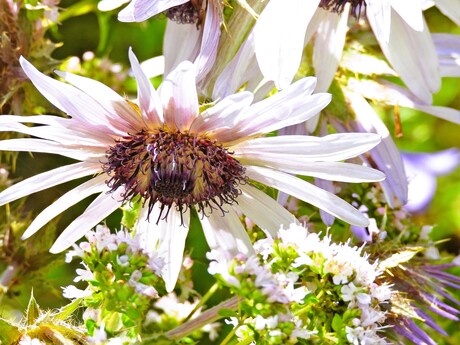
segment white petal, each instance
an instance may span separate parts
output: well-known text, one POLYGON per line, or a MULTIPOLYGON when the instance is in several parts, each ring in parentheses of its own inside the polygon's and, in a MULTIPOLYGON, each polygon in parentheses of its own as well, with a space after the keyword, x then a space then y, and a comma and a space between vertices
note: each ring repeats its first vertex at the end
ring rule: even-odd
POLYGON ((0 141, 0 150, 7 151, 34 152, 57 154, 78 160, 96 163, 98 163, 105 155, 100 147, 87 147, 84 149, 76 147, 72 145, 64 145, 53 141, 37 139, 11 139, 9 140, 4 140, 0 141))
POLYGON ((202 112, 202 114, 195 119, 190 128, 190 133, 205 133, 213 131, 220 128, 232 128, 236 117, 245 109, 249 107, 253 100, 253 94, 249 92, 243 91, 229 96, 225 98, 212 107, 209 108, 202 112))
POLYGON ((267 137, 252 139, 230 148, 235 151, 235 157, 258 157, 262 158, 272 156, 278 156, 279 157, 295 155, 307 162, 328 161, 328 162, 344 160, 355 157, 375 147, 381 140, 379 135, 371 133, 338 133, 321 137, 298 135, 288 135, 273 137, 267 137))
POLYGON ((180 5, 185 3, 190 0, 132 0, 123 10, 119 12, 118 16, 118 20, 122 22, 139 22, 144 21, 155 15, 159 14, 172 7, 180 5))
POLYGON ((452 20, 453 22, 459 26, 460 26, 460 3, 456 0, 434 0, 434 1, 436 5, 442 13, 452 20))
POLYGON ((138 130, 144 126, 141 116, 136 111, 123 97, 107 86, 102 83, 92 79, 76 75, 71 73, 59 71, 55 71, 55 73, 84 92, 97 102, 105 110, 104 113, 110 122, 114 127, 125 131, 134 130, 138 130))
POLYGON ((313 54, 313 65, 315 70, 315 74, 318 80, 315 91, 318 92, 327 92, 336 72, 341 58, 347 31, 347 24, 349 5, 347 4, 347 9, 341 14, 333 13, 329 13, 319 25, 316 35, 313 54))
POLYGON ((266 78, 274 81, 277 88, 282 89, 288 86, 291 82, 300 65, 302 53, 304 46, 304 37, 308 25, 319 4, 319 0, 290 0, 288 6, 285 0, 271 0, 267 5, 259 17, 254 27, 255 43, 255 49, 260 68, 266 78))
MULTIPOLYGON (((448 77, 460 77, 460 35, 448 34, 432 34, 432 36, 438 55, 440 67, 441 75, 448 77)), ((460 3, 459 5, 459 11, 460 9, 460 3)), ((459 15, 459 21, 460 19, 460 13, 459 15)))
POLYGON ((177 129, 180 131, 184 131, 188 130, 192 122, 198 115, 198 98, 196 89, 195 74, 195 67, 190 61, 184 61, 172 72, 166 78, 160 86, 160 97, 163 103, 164 115, 164 119, 167 126, 172 129, 177 129))
POLYGON ((213 67, 217 53, 220 35, 220 8, 213 1, 209 1, 206 12, 206 16, 203 28, 203 32, 200 51, 199 55, 195 61, 197 77, 197 82, 203 80, 213 67))
POLYGON ((390 35, 391 19, 391 15, 392 9, 389 1, 385 0, 367 0, 366 3, 366 13, 369 21, 376 24, 373 25, 373 29, 376 35, 377 36, 382 38, 384 42, 388 42, 390 35))
POLYGON ((121 206, 122 194, 124 191, 122 188, 110 194, 104 193, 100 194, 87 208, 84 213, 74 220, 61 234, 50 249, 50 253, 57 253, 61 252, 69 247, 88 232, 92 228, 121 206))
POLYGON ((236 143, 244 138, 273 131, 288 126, 303 122, 316 114, 321 110, 331 101, 331 94, 318 94, 310 95, 316 84, 316 78, 303 78, 276 94, 253 105, 239 115, 235 120, 232 130, 224 130, 216 132, 215 137, 218 141, 225 143, 236 143))
POLYGON ((239 218, 231 206, 223 205, 222 208, 227 212, 223 215, 219 210, 215 210, 208 216, 203 217, 201 220, 202 228, 208 244, 211 249, 217 249, 227 251, 233 254, 242 253, 248 255, 253 254, 254 250, 250 239, 239 218))
POLYGON ((277 202, 265 193, 248 184, 246 185, 241 185, 238 187, 242 190, 242 194, 237 198, 238 204, 235 206, 239 209, 262 229, 266 231, 271 237, 275 238, 278 232, 281 227, 287 229, 291 223, 299 223, 294 216, 277 202), (271 215, 268 218, 267 214, 271 215))
POLYGON ((70 207, 87 197, 93 194, 110 190, 105 183, 105 181, 108 177, 105 175, 100 175, 84 183, 63 195, 40 213, 33 221, 24 233, 21 239, 26 239, 34 234, 47 223, 52 219, 70 207))
MULTIPOLYGON (((326 180, 321 179, 319 178, 315 178, 315 185, 320 188, 327 191, 334 193, 335 188, 334 187, 333 182, 326 180)), ((320 215, 322 220, 324 224, 328 226, 332 226, 335 220, 335 217, 327 212, 321 209, 320 210, 320 215)))
POLYGON ((382 50, 392 66, 404 82, 409 88, 419 99, 427 104, 431 104, 432 100, 432 94, 438 91, 441 83, 437 54, 429 31, 425 23, 423 31, 416 31, 409 26, 402 19, 395 11, 392 11, 392 22, 389 42, 385 42, 383 37, 376 32, 375 25, 369 16, 369 21, 379 41, 382 50))
POLYGON ((24 71, 38 90, 54 105, 61 110, 72 117, 75 121, 84 123, 89 131, 92 129, 111 135, 115 133, 105 117, 107 112, 93 98, 74 87, 65 83, 58 81, 47 76, 38 71, 34 66, 21 56, 19 60, 24 71))
POLYGON ((165 73, 165 59, 164 55, 160 55, 162 56, 157 56, 146 60, 140 63, 140 65, 144 73, 148 78, 152 78, 165 74, 167 75, 169 73, 165 73))
POLYGON ((390 0, 391 5, 393 9, 397 12, 404 21, 416 31, 422 31, 424 27, 424 22, 421 3, 420 0, 407 0, 403 1, 397 0, 390 0))
POLYGON ((305 162, 292 156, 277 157, 258 157, 257 159, 239 160, 245 165, 254 165, 266 167, 298 175, 310 176, 328 180, 353 183, 366 182, 373 182, 385 180, 385 174, 377 170, 367 167, 355 164, 338 162, 305 162))
POLYGON ((198 55, 201 46, 202 30, 197 29, 196 24, 179 24, 168 19, 166 27, 163 46, 163 52, 165 59, 165 64, 164 75, 168 75, 183 61, 195 61, 198 55))
POLYGON ((96 173, 101 171, 100 164, 89 163, 85 162, 81 162, 72 164, 61 167, 39 174, 17 183, 10 187, 0 193, 0 205, 2 205, 34 193, 60 184, 96 173))
POLYGON ((368 225, 368 219, 352 206, 343 200, 336 196, 294 176, 267 168, 255 167, 246 167, 246 173, 248 177, 256 181, 275 188, 324 210, 338 218, 350 224, 364 227, 368 225))
POLYGON ((183 254, 185 246, 185 241, 189 230, 190 212, 188 211, 182 215, 172 207, 165 221, 161 218, 158 225, 160 234, 158 247, 159 255, 165 259, 165 265, 162 271, 162 276, 165 282, 167 292, 171 292, 174 288, 182 266, 183 258, 183 254))
POLYGON ((138 99, 141 112, 145 119, 148 126, 153 128, 158 127, 163 123, 163 111, 161 101, 157 93, 154 89, 150 81, 144 73, 137 58, 130 47, 129 50, 129 59, 132 67, 133 73, 136 79, 138 87, 138 99))

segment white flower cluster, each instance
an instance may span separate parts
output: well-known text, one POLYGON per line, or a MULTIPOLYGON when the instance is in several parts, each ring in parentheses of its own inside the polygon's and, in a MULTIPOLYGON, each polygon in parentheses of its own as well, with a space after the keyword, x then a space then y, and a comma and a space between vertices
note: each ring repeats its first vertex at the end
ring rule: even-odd
MULTIPOLYGON (((309 233, 306 228, 292 223, 289 229, 280 229, 278 239, 269 238, 258 241, 255 246, 257 252, 266 259, 276 251, 275 241, 279 240, 278 248, 293 249, 297 256, 292 263, 293 268, 310 269, 323 275, 331 275, 333 284, 340 287, 341 300, 348 303, 348 309, 359 309, 360 318, 354 318, 351 325, 346 327, 348 341, 353 344, 366 344, 371 343, 386 344, 386 341, 378 336, 376 332, 380 329, 379 325, 386 319, 385 312, 381 310, 381 304, 389 301, 391 297, 391 288, 387 285, 380 285, 376 283, 376 278, 382 273, 377 270, 377 262, 370 264, 368 255, 363 253, 363 247, 351 247, 349 242, 342 244, 333 243, 330 236, 325 236, 322 240, 317 233, 309 233)), ((309 285, 313 291, 322 287, 309 285)))

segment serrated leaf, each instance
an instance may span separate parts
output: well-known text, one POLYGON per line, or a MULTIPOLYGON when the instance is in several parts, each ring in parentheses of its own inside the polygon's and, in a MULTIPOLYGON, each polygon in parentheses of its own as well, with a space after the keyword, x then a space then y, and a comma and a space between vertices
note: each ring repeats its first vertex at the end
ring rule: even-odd
POLYGON ((58 313, 54 315, 54 318, 57 319, 61 320, 65 320, 71 316, 75 310, 79 308, 80 306, 81 299, 77 299, 75 300, 69 304, 59 309, 58 313))
POLYGON ((33 325, 40 314, 40 309, 33 295, 33 289, 32 289, 30 298, 26 312, 26 320, 28 325, 33 325))
POLYGON ((386 270, 390 268, 396 267, 402 263, 404 263, 409 261, 419 252, 424 249, 420 247, 414 247, 416 248, 412 248, 401 251, 397 253, 382 261, 378 266, 379 270, 386 270))

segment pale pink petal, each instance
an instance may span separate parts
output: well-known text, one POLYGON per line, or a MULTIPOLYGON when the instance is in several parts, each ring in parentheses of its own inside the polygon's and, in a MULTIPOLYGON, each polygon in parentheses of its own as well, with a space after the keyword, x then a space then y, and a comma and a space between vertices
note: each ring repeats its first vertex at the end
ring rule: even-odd
POLYGON ((269 132, 305 121, 316 114, 321 110, 331 101, 331 94, 318 94, 310 95, 316 84, 316 78, 303 78, 276 94, 264 100, 254 104, 236 118, 232 130, 228 130, 224 129, 215 133, 215 138, 222 143, 235 144, 242 139, 260 134, 269 132))
POLYGON ((281 227, 288 228, 291 223, 299 223, 294 216, 277 202, 265 193, 248 184, 246 185, 241 185, 238 187, 242 190, 242 194, 238 198, 238 204, 235 206, 240 210, 263 230, 267 232, 272 238, 276 237, 278 232, 281 227), (270 216, 266 217, 268 213, 270 216))
POLYGON ((159 90, 161 99, 163 103, 164 115, 165 124, 171 129, 176 129, 180 131, 184 131, 188 130, 192 122, 198 115, 198 99, 195 78, 195 67, 190 61, 184 61, 172 72, 167 76, 161 85, 159 90))
POLYGON ((212 137, 212 133, 208 133, 213 131, 220 128, 232 128, 236 117, 245 109, 249 107, 253 100, 253 93, 243 91, 229 96, 211 107, 202 112, 200 116, 195 119, 190 128, 190 133, 206 133, 212 137))
POLYGON ((136 130, 141 129, 144 125, 142 118, 132 106, 127 102, 128 101, 110 88, 102 83, 92 79, 76 75, 71 73, 59 71, 54 72, 68 82, 87 94, 104 109, 104 114, 112 125, 116 128, 123 131, 136 130))
POLYGON ((116 134, 115 130, 110 125, 106 118, 106 111, 91 97, 72 86, 56 80, 44 75, 25 59, 21 56, 19 60, 24 71, 36 87, 51 103, 74 119, 76 123, 81 122, 85 124, 88 129, 92 129, 108 135, 112 135, 116 134))
POLYGON ((392 11, 392 17, 390 37, 389 41, 385 42, 384 38, 376 30, 376 24, 369 16, 369 21, 379 41, 382 50, 389 62, 404 82, 409 88, 419 99, 427 104, 431 104, 432 100, 432 94, 438 91, 441 81, 436 50, 426 23, 423 31, 416 31, 409 26, 395 11, 392 11))
POLYGON ((277 88, 282 89, 288 86, 291 82, 300 65, 302 53, 304 46, 304 36, 308 25, 319 4, 319 0, 291 0, 287 6, 285 0, 271 0, 262 12, 257 21, 254 27, 255 43, 255 49, 260 68, 266 78, 274 81, 277 88))
POLYGON ((328 161, 339 161, 351 158, 368 151, 377 145, 381 141, 380 136, 372 133, 337 133, 321 137, 298 135, 288 135, 272 137, 266 137, 253 139, 232 147, 231 149, 235 151, 235 157, 252 157, 261 158, 273 156, 278 157, 297 155, 307 162, 328 161))
POLYGON ((195 61, 197 77, 196 82, 200 82, 210 71, 213 67, 217 53, 220 35, 220 22, 221 16, 219 6, 215 5, 212 0, 208 2, 205 21, 203 27, 203 33, 201 43, 200 53, 195 61))
POLYGON ((73 180, 97 173, 101 170, 100 164, 89 163, 85 162, 80 162, 78 163, 72 164, 61 167, 36 175, 15 184, 0 193, 0 205, 2 205, 39 191, 73 180))
POLYGON ((350 224, 364 227, 368 225, 368 219, 352 206, 335 195, 313 185, 294 176, 281 172, 267 168, 250 166, 246 168, 246 173, 249 178, 277 189, 326 211, 338 218, 350 224))
POLYGON ((158 128, 163 122, 163 111, 161 101, 157 93, 154 89, 150 81, 145 74, 142 69, 137 58, 130 47, 129 49, 129 57, 133 72, 137 82, 138 88, 138 101, 142 115, 146 120, 147 125, 152 128, 156 127, 158 128))
MULTIPOLYGON (((188 210, 182 215, 172 207, 165 220, 161 219, 158 224, 159 238, 158 251, 160 256, 164 258, 165 262, 162 272, 162 278, 164 279, 167 291, 171 292, 174 288, 182 266, 183 258, 183 254, 185 246, 185 242, 189 229, 190 215, 190 211, 188 210)), ((150 222, 155 222, 157 219, 150 219, 150 222)))
POLYGON ((123 10, 119 12, 118 16, 118 20, 124 22, 139 22, 147 20, 151 17, 161 13, 172 7, 180 5, 185 3, 190 0, 132 0, 123 10))
POLYGON ((208 244, 211 249, 217 249, 227 251, 233 254, 242 253, 248 255, 253 254, 254 250, 251 241, 238 216, 231 206, 227 205, 222 206, 226 214, 222 214, 219 210, 215 210, 208 216, 202 218, 201 220, 202 228, 208 244))
POLYGON ((0 150, 6 151, 35 152, 57 154, 78 160, 85 161, 89 163, 95 164, 105 157, 105 149, 100 147, 86 147, 85 149, 70 145, 64 145, 53 141, 37 139, 12 139, 8 140, 4 140, 0 141, 0 150))
POLYGON ((99 223, 122 205, 121 201, 124 190, 121 187, 120 189, 110 194, 104 193, 100 194, 87 208, 83 213, 83 214, 78 217, 63 231, 53 245, 50 250, 51 253, 58 253, 63 251, 69 247, 82 237, 93 227, 99 223))
POLYGON ((109 178, 105 175, 100 175, 82 184, 63 195, 40 213, 29 226, 20 239, 24 239, 28 238, 34 234, 47 223, 52 219, 80 201, 93 194, 105 191, 109 191, 109 188, 104 181, 109 178))

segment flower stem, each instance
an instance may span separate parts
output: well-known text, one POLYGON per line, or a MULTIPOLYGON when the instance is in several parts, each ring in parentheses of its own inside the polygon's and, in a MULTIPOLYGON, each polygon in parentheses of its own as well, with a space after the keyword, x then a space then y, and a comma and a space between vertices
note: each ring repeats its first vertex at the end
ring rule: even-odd
POLYGON ((214 293, 218 290, 219 286, 216 282, 206 293, 201 299, 200 301, 189 314, 184 320, 184 322, 186 322, 196 313, 199 308, 205 304, 214 293))

